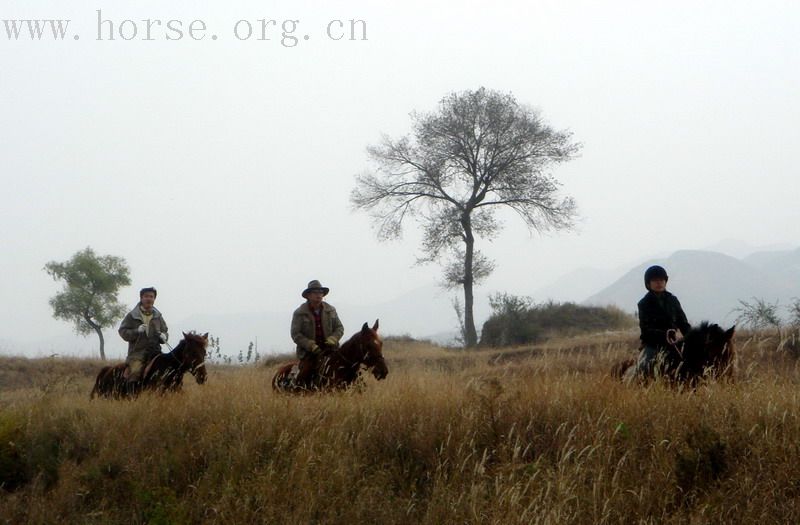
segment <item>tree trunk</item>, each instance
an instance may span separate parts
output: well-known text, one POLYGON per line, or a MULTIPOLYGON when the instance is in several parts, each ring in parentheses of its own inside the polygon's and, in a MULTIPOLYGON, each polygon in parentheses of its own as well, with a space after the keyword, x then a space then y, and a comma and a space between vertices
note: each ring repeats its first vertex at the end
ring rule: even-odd
POLYGON ((464 268, 464 294, 465 298, 464 311, 465 347, 470 348, 477 346, 477 334, 474 320, 473 311, 474 300, 473 293, 473 267, 474 245, 474 237, 471 229, 471 225, 468 218, 461 221, 465 234, 465 243, 466 247, 465 251, 464 268))
POLYGON ((99 338, 100 344, 100 354, 101 360, 105 361, 106 357, 104 351, 104 337, 102 333, 102 328, 91 320, 91 318, 83 317, 86 321, 96 332, 99 338))

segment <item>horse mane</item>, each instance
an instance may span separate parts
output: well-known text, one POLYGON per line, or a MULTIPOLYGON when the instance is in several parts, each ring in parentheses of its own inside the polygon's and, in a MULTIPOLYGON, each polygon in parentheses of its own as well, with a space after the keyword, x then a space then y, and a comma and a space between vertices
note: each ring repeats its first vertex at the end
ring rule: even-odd
POLYGON ((699 325, 691 328, 684 338, 686 350, 692 351, 702 349, 709 341, 719 341, 725 338, 725 330, 715 323, 711 323, 707 321, 702 321, 699 325))
POLYGON ((704 321, 690 330, 685 336, 685 342, 683 352, 685 372, 689 374, 701 375, 706 367, 714 367, 718 369, 716 373, 720 374, 731 365, 735 351, 730 339, 734 329, 727 331, 715 323, 704 321))

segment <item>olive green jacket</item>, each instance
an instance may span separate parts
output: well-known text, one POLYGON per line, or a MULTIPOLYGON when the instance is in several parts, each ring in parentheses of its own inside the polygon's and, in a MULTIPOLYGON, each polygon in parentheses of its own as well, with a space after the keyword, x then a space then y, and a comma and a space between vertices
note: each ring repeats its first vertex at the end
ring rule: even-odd
MULTIPOLYGON (((309 351, 315 343, 315 332, 314 317, 309 307, 307 302, 299 306, 293 313, 291 325, 291 335, 292 339, 297 345, 296 349, 298 358, 303 359, 307 351, 309 351)), ((322 310, 322 326, 324 338, 333 337, 339 342, 345 332, 336 310, 333 306, 327 303, 323 302, 321 306, 322 310)))
POLYGON ((121 323, 118 331, 123 340, 128 341, 128 356, 136 355, 137 356, 158 353, 160 352, 160 333, 168 333, 168 327, 161 313, 154 306, 153 313, 147 333, 142 333, 138 332, 138 327, 142 325, 143 321, 138 303, 125 317, 121 323))

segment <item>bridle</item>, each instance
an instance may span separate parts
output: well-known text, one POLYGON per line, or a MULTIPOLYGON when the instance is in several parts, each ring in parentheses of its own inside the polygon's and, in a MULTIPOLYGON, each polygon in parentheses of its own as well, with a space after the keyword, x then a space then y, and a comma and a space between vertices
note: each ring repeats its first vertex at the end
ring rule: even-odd
POLYGON ((196 376, 199 369, 205 367, 205 360, 198 364, 190 366, 184 369, 186 365, 183 361, 179 360, 175 355, 174 349, 169 343, 165 341, 164 345, 165 344, 171 352, 168 354, 178 365, 177 371, 188 371, 192 376, 196 376))

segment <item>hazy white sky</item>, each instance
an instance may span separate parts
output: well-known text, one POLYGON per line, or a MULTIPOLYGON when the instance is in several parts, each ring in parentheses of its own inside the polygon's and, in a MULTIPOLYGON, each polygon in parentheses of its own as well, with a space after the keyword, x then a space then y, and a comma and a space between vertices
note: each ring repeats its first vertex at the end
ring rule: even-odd
MULTIPOLYGON (((537 109, 554 128, 569 129, 584 146, 580 159, 556 168, 564 193, 576 197, 581 217, 576 232, 534 236, 511 214, 499 239, 478 247, 496 261, 496 271, 481 289, 528 293, 581 266, 612 268, 681 248, 700 248, 728 237, 756 244, 800 244, 796 149, 800 142, 800 36, 800 4, 793 2, 485 2, 224 2, 213 7, 194 2, 59 2, 2 0, 0 19, 71 19, 66 40, 10 38, 0 25, 0 342, 33 342, 70 332, 68 324, 51 319, 47 300, 59 288, 41 269, 48 260, 63 260, 85 247, 127 258, 135 284, 122 295, 126 303, 135 304, 138 287, 154 284, 160 290, 158 305, 174 321, 197 314, 286 311, 287 319, 307 281, 316 277, 332 288, 331 303, 376 304, 438 280, 437 266, 413 267, 419 235, 412 222, 402 243, 376 242, 366 214, 351 211, 348 199, 356 174, 369 168, 364 148, 385 133, 395 136, 409 132, 411 110, 431 110, 448 91, 485 87, 509 92, 537 109), (275 27, 269 41, 237 40, 232 29, 238 20, 249 20, 258 34, 261 19, 298 20, 296 47, 284 46, 275 27), (191 21, 200 18, 208 28, 203 40, 166 41, 163 27, 144 42, 145 19, 182 20, 184 32, 191 21), (127 18, 137 22, 138 38, 97 41, 97 10, 117 27, 127 18), (363 19, 368 40, 329 40, 324 33, 330 20, 363 19)), ((91 338, 82 343, 89 354, 97 343, 91 338)), ((403 326, 384 326, 389 333, 404 333, 403 326)))

